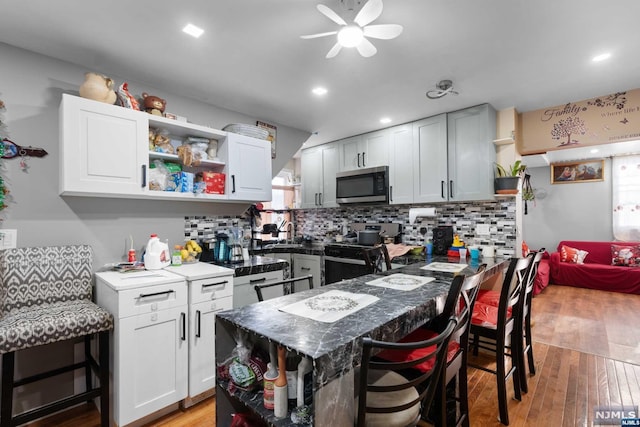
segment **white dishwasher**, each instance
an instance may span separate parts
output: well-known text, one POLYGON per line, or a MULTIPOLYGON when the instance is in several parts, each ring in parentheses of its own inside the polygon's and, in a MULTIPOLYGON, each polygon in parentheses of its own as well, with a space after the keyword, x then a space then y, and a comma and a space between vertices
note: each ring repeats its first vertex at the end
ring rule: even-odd
POLYGON ((188 407, 213 394, 215 390, 216 365, 215 360, 215 312, 233 308, 234 270, 202 262, 173 267, 167 267, 166 270, 182 276, 187 280, 188 290, 189 317, 188 322, 189 359, 188 368, 188 397, 183 403, 183 407, 188 407))

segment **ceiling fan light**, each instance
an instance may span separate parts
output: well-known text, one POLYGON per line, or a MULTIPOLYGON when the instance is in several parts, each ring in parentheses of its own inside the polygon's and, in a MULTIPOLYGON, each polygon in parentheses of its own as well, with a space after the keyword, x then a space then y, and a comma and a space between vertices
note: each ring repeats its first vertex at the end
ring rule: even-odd
POLYGON ((363 30, 358 26, 346 26, 339 31, 337 37, 338 41, 342 47, 354 47, 358 45, 362 41, 364 37, 363 30))

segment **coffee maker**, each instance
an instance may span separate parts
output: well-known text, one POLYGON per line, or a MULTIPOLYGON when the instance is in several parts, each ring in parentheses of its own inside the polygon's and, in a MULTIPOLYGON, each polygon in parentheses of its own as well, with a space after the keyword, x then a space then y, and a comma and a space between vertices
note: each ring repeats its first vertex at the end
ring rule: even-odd
POLYGON ((242 247, 242 231, 239 227, 235 227, 231 230, 231 234, 229 244, 229 262, 234 263, 240 263, 244 261, 242 247))

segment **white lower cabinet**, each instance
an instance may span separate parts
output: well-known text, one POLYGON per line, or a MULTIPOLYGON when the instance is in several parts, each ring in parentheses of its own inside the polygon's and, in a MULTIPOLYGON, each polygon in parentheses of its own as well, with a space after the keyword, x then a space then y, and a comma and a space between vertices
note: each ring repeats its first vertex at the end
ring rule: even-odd
POLYGON ((117 424, 122 426, 186 398, 187 386, 187 355, 188 349, 186 324, 187 304, 171 309, 125 318, 115 324, 119 327, 117 351, 116 374, 118 378, 118 385, 113 396, 117 399, 118 411, 117 424))
POLYGON ((202 263, 173 267, 171 271, 162 270, 123 274, 114 272, 96 273, 96 302, 111 312, 115 318, 111 359, 113 420, 116 426, 123 426, 183 400, 184 407, 197 402, 194 398, 215 388, 216 365, 215 360, 215 313, 232 308, 233 292, 233 270, 202 263))
MULTIPOLYGON (((254 288, 255 284, 261 284, 270 283, 283 280, 283 270, 282 270, 268 272, 236 277, 234 279, 233 304, 233 308, 236 308, 251 304, 258 302, 257 294, 254 288)), ((268 288, 263 291, 263 296, 265 300, 282 294, 282 290, 275 287, 271 288, 268 288)))
POLYGON ((96 302, 114 315, 114 330, 112 336, 112 352, 110 356, 113 425, 123 426, 182 400, 187 396, 188 374, 188 324, 187 285, 183 277, 161 270, 152 272, 129 273, 107 272, 96 273, 96 302))
MULTIPOLYGON (((311 274, 313 277, 313 286, 316 288, 321 286, 321 257, 317 255, 299 254, 295 252, 292 256, 293 270, 293 277, 302 277, 311 274)), ((295 283, 296 292, 310 289, 307 281, 301 281, 295 283)))
POLYGON ((233 308, 233 279, 232 275, 200 280, 189 281, 189 334, 188 397, 193 398, 215 387, 216 364, 215 359, 215 314, 220 311, 233 308))

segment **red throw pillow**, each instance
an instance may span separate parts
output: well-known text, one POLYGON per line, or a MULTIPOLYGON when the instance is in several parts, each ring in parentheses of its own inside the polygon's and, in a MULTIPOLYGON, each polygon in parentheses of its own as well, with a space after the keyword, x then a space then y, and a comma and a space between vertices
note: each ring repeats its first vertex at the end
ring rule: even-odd
POLYGON ((560 249, 560 254, 561 262, 583 264, 585 259, 588 254, 588 251, 581 250, 564 245, 560 249))
POLYGON ((615 245, 611 245, 612 261, 612 265, 617 266, 636 267, 640 267, 640 245, 634 246, 615 245))

